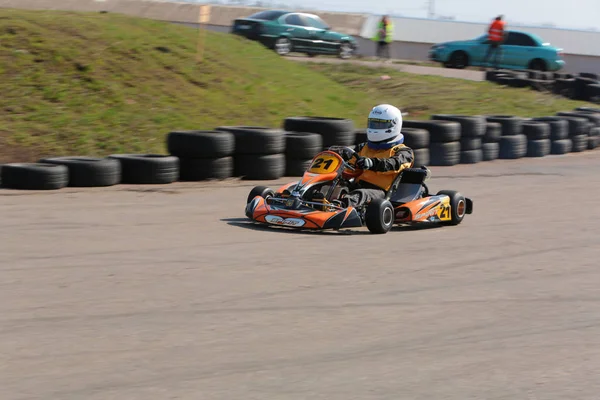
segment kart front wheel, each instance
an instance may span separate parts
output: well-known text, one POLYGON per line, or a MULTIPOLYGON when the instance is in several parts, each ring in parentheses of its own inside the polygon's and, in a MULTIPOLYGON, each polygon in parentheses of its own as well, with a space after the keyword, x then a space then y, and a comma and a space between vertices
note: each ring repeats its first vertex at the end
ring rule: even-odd
POLYGON ((452 220, 443 222, 443 224, 448 225, 457 225, 461 223, 467 211, 467 200, 463 195, 456 191, 446 190, 442 190, 437 193, 437 195, 446 195, 450 197, 451 219, 452 220))
POLYGON ((265 198, 268 196, 274 196, 275 192, 270 188, 265 186, 255 186, 250 192, 247 199, 247 204, 251 202, 254 197, 259 196, 265 198))
POLYGON ((366 226, 371 233, 380 234, 384 234, 391 230, 395 219, 393 206, 388 200, 382 199, 373 199, 367 206, 365 217, 366 226))

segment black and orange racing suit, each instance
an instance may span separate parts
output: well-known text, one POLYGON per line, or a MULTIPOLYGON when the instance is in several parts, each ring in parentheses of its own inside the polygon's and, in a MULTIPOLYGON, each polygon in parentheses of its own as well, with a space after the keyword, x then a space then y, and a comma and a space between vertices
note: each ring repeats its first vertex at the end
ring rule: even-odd
MULTIPOLYGON (((359 207, 367 203, 376 198, 384 198, 386 193, 399 173, 406 168, 412 167, 414 162, 414 153, 412 149, 401 143, 381 144, 374 144, 367 142, 358 145, 356 151, 359 157, 364 157, 369 158, 373 161, 373 165, 370 169, 365 171, 354 180, 355 187, 352 187, 352 191, 342 198, 342 203, 347 206, 359 207)), ((352 159, 349 164, 354 165, 356 160, 352 159)))

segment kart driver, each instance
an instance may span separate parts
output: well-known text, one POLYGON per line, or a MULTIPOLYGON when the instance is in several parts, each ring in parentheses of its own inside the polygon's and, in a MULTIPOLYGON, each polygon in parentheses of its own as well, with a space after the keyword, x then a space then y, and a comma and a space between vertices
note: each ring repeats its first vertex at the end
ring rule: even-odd
MULTIPOLYGON (((401 131, 403 121, 401 110, 389 104, 382 104, 374 107, 368 116, 367 137, 368 141, 357 146, 356 150, 358 158, 353 165, 354 158, 348 162, 364 172, 355 179, 351 192, 341 197, 339 201, 343 207, 359 207, 376 198, 383 198, 397 176, 403 169, 412 167, 414 160, 414 154, 412 149, 403 144, 404 136, 401 131)), ((351 154, 341 154, 346 159, 350 158, 351 154)))

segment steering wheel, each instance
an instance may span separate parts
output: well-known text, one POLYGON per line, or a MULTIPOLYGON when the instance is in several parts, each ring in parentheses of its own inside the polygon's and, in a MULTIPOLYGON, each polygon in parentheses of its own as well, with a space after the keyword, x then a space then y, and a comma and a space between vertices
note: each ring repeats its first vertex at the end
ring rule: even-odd
POLYGON ((356 171, 356 168, 348 162, 353 158, 359 159, 358 153, 351 148, 347 146, 332 146, 327 149, 334 152, 342 156, 343 162, 344 167, 352 171, 356 171), (348 153, 352 154, 346 159, 348 153))

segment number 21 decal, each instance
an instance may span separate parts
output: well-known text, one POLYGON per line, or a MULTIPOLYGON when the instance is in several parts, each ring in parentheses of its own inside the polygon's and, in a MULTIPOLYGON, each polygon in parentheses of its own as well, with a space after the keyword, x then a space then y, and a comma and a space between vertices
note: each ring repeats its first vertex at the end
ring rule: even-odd
POLYGON ((440 218, 449 218, 450 216, 450 206, 448 205, 442 205, 441 208, 440 218))
POLYGON ((322 158, 317 158, 319 159, 316 159, 312 166, 312 168, 321 168, 326 170, 330 167, 334 160, 332 159, 330 159, 326 161, 322 158))

